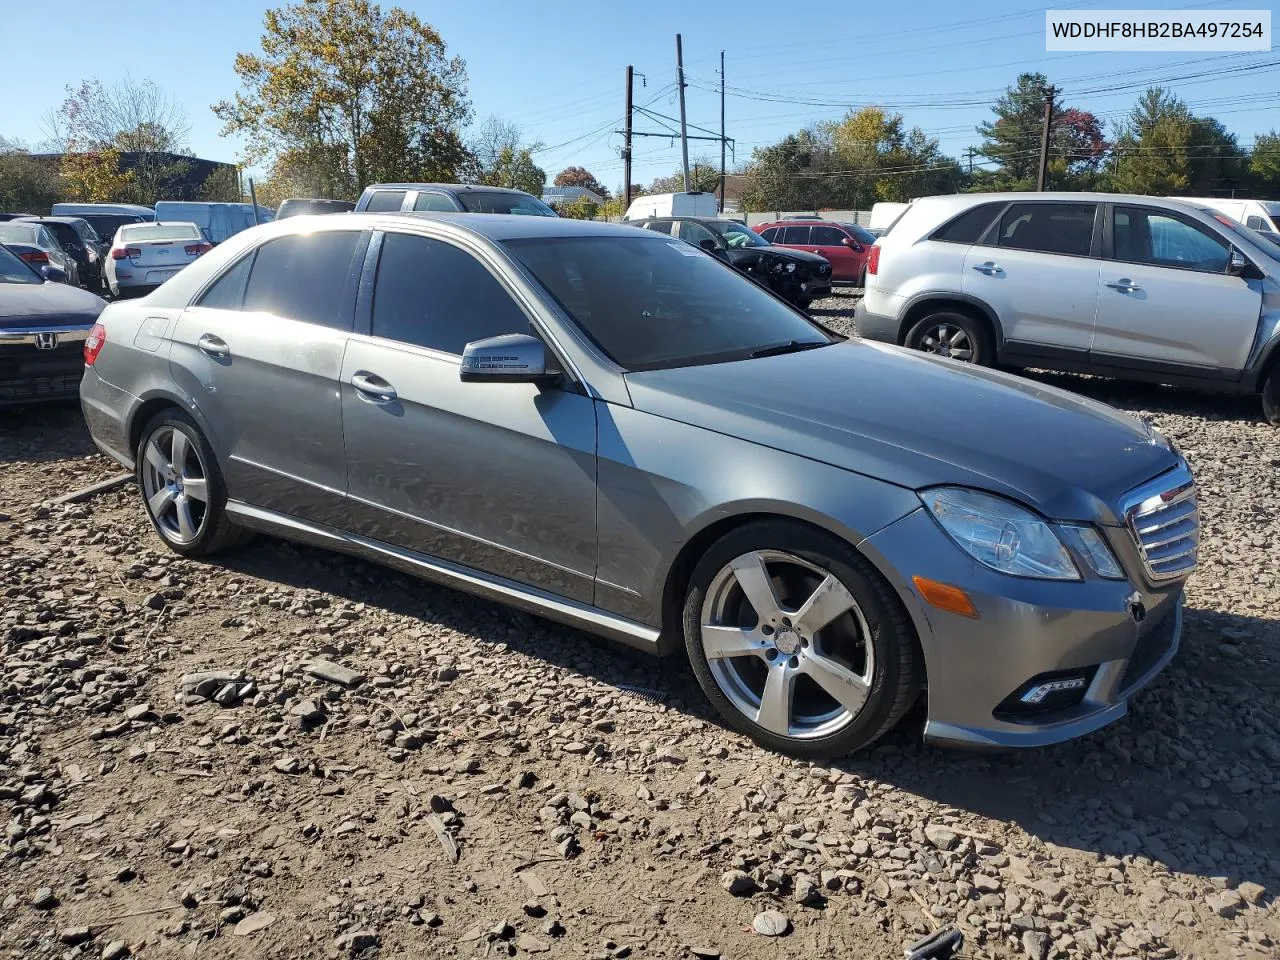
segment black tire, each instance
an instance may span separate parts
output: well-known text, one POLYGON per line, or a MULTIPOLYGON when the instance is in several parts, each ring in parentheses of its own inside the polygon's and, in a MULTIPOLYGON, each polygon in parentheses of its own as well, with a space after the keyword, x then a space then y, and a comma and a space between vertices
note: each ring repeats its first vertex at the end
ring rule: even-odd
POLYGON ((808 310, 813 301, 812 298, 802 296, 796 298, 792 301, 795 306, 802 310, 808 310))
POLYGON ((867 270, 865 266, 861 270, 857 283, 857 287, 865 290, 866 284, 867 270))
POLYGON ((1273 366, 1264 380, 1260 393, 1263 412, 1264 416, 1271 425, 1280 427, 1280 362, 1273 366))
MULTIPOLYGON (((923 685, 924 669, 917 637, 899 598, 868 561, 843 540, 799 523, 782 519, 755 521, 728 533, 709 548, 693 570, 681 618, 688 655, 701 688, 728 725, 769 749, 808 759, 821 760, 843 756, 868 746, 892 728, 914 704, 923 685), (758 551, 796 558, 816 568, 815 575, 834 574, 853 599, 867 633, 860 643, 869 643, 874 658, 851 672, 865 671, 869 690, 860 707, 838 728, 824 734, 819 723, 810 734, 783 735, 770 731, 748 716, 721 687, 705 652, 702 625, 705 613, 717 604, 716 593, 731 562, 758 551)), ((790 652, 773 650, 769 660, 746 656, 747 670, 767 673, 792 656, 790 652)), ((802 643, 810 654, 829 652, 817 637, 831 629, 830 625, 802 643)), ((774 642, 801 635, 785 618, 774 642)), ((853 624, 855 613, 847 610, 830 623, 837 626, 846 615, 853 624)), ((777 575, 772 583, 775 597, 783 575, 777 575)), ((752 628, 754 632, 769 631, 762 621, 752 628)), ((816 683, 811 689, 825 696, 816 683)), ((743 593, 740 580, 733 588, 743 593)))
POLYGON ((986 324, 967 313, 946 309, 929 313, 914 324, 909 330, 904 342, 907 347, 983 366, 991 366, 995 358, 994 343, 986 324), (933 334, 940 329, 963 332, 968 348, 968 356, 950 346, 950 336, 944 344, 933 334))
MULTIPOLYGON (((243 543, 251 536, 251 532, 235 525, 226 512, 226 488, 212 448, 194 421, 183 411, 174 406, 156 414, 143 428, 135 455, 135 473, 145 512, 156 533, 170 549, 186 557, 204 557, 243 543), (192 502, 189 518, 195 520, 193 537, 185 538, 158 517, 148 501, 148 490, 156 487, 159 478, 154 463, 148 463, 148 448, 154 439, 159 450, 169 440, 167 449, 172 450, 172 435, 179 431, 187 441, 186 463, 191 463, 191 456, 196 457, 206 497, 202 510, 196 511, 197 499, 192 502)), ((188 473, 184 466, 181 473, 188 473)))

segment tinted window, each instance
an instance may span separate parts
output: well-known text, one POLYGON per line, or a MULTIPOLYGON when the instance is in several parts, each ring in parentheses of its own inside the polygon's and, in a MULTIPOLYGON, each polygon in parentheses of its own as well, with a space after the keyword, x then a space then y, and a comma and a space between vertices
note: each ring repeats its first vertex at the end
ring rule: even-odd
POLYGON ((143 241, 172 240, 197 240, 203 237, 198 227, 190 223, 162 223, 150 224, 124 225, 120 231, 120 239, 122 243, 131 243, 143 241))
POLYGON ((1114 214, 1113 233, 1113 253, 1115 260, 1220 273, 1225 272, 1230 254, 1230 245, 1223 239, 1201 227, 1171 215, 1141 208, 1117 207, 1114 214))
POLYGON ((37 285, 43 282, 42 278, 31 269, 16 256, 4 247, 0 245, 0 283, 8 283, 37 285))
POLYGON ((222 274, 197 302, 199 306, 219 309, 240 310, 243 304, 246 283, 255 254, 251 253, 241 258, 230 270, 222 274))
POLYGON ((259 248, 245 292, 244 309, 267 312, 290 319, 339 328, 347 328, 350 319, 343 316, 344 294, 353 255, 360 234, 354 231, 325 231, 312 234, 291 235, 271 241, 259 248))
POLYGON ((1081 203, 1030 203, 1014 203, 1001 218, 997 241, 999 246, 1055 254, 1087 256, 1091 250, 1096 205, 1081 203))
POLYGON ((505 246, 522 262, 577 325, 614 361, 627 370, 645 370, 748 359, 754 353, 765 348, 786 348, 794 343, 821 346, 833 340, 798 312, 784 305, 761 287, 714 257, 703 255, 682 242, 637 233, 633 236, 616 235, 544 238, 506 241, 505 246))
POLYGON ((544 216, 554 217, 558 215, 550 207, 530 194, 478 191, 468 191, 460 194, 459 199, 462 206, 467 212, 544 216))
POLYGON ((705 241, 709 241, 714 246, 719 246, 716 240, 716 235, 709 229, 701 224, 691 221, 679 221, 679 238, 696 246, 701 246, 705 241))
POLYGON ((76 245, 81 242, 79 236, 70 224, 60 223, 50 223, 45 225, 47 230, 52 234, 60 245, 76 245))
POLYGON ((90 224, 83 220, 75 220, 72 225, 78 236, 85 242, 96 242, 100 239, 90 224))
POLYGON ((372 334, 376 336, 460 355, 466 343, 498 335, 530 332, 528 319, 500 283, 471 254, 446 242, 408 234, 388 233, 384 236, 374 292, 372 334))
POLYGON ((1245 225, 1252 229, 1260 231, 1269 231, 1272 225, 1264 218, 1260 216, 1249 216, 1246 220, 1245 225))
POLYGON ((655 221, 646 221, 641 224, 645 229, 670 236, 673 222, 668 220, 657 220, 655 221))
POLYGON ((111 240, 119 227, 125 224, 141 222, 137 217, 130 216, 99 214, 88 214, 84 217, 94 228, 95 232, 103 239, 111 240))
POLYGON ((420 211, 456 212, 456 207, 448 197, 438 193, 420 193, 416 199, 413 210, 420 211))
POLYGON ((847 237, 839 228, 824 226, 815 226, 811 228, 810 243, 817 246, 840 246, 847 237))
POLYGON ((400 210, 405 196, 405 191, 396 191, 387 190, 383 191, 375 191, 370 197, 366 210, 370 212, 391 212, 400 210))
POLYGON ((776 243, 781 232, 781 229, 776 227, 771 227, 761 232, 761 236, 769 243, 776 243))
POLYGON ((775 242, 786 245, 806 245, 809 241, 810 227, 806 226, 788 226, 781 229, 781 236, 775 242))
POLYGON ((35 225, 10 222, 0 224, 0 243, 14 243, 32 245, 38 245, 40 229, 35 225))
POLYGON ((949 242, 972 244, 978 241, 1001 209, 1006 205, 1002 202, 981 204, 968 210, 954 218, 934 233, 931 239, 949 242))

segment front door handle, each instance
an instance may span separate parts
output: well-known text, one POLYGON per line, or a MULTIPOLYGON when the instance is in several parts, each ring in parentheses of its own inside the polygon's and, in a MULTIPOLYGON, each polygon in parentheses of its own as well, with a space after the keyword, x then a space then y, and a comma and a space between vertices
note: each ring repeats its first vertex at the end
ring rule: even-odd
POLYGON ((217 358, 224 358, 230 355, 230 347, 225 341, 214 335, 205 333, 197 341, 198 348, 207 355, 217 358))
POLYGON ((1122 278, 1118 281, 1105 283, 1107 287, 1123 292, 1136 292, 1141 291, 1141 287, 1133 282, 1128 278, 1122 278))
POLYGON ((349 382, 359 393, 362 397, 374 402, 387 403, 395 401, 398 395, 394 388, 386 381, 376 375, 366 371, 359 371, 352 375, 349 382))
POLYGON ((974 265, 973 269, 989 276, 996 275, 1004 273, 1003 269, 997 264, 991 261, 987 261, 979 265, 974 265))

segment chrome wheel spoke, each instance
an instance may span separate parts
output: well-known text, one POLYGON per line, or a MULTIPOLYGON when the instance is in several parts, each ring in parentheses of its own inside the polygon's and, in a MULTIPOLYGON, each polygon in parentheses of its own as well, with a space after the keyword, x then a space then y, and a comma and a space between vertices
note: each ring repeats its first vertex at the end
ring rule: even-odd
POLYGON ((184 472, 189 446, 188 439, 182 431, 175 428, 172 432, 170 461, 175 472, 180 475, 184 472))
POLYGON ((184 539, 189 540, 195 537, 198 526, 195 522, 191 510, 191 502, 187 495, 183 493, 176 496, 174 504, 180 534, 184 539))
POLYGON ((739 584, 748 601, 762 622, 776 618, 780 613, 778 601, 764 559, 760 553, 754 552, 739 557, 732 561, 730 565, 739 584))
POLYGON ((842 582, 836 576, 828 574, 815 591, 809 597, 791 618, 796 627, 811 636, 853 607, 855 603, 854 599, 842 582))
POLYGON ((160 518, 167 507, 174 501, 175 497, 174 491, 168 486, 163 486, 148 499, 148 505, 153 516, 158 519, 160 518))
POLYGON ((758 632, 730 626, 703 624, 701 628, 702 646, 708 660, 716 660, 747 656, 763 656, 764 649, 761 636, 758 632))
POLYGON ((954 348, 958 348, 963 345, 967 345, 967 336, 965 331, 958 329, 954 335, 950 338, 949 343, 954 348))
POLYGON ((854 716, 863 708, 870 691, 869 682, 834 660, 811 651, 801 662, 799 669, 808 676, 830 696, 854 716))
POLYGON ((147 445, 145 451, 145 458, 148 464, 162 476, 168 471, 170 464, 164 453, 160 449, 155 440, 151 440, 147 445))
POLYGON ((957 360, 968 361, 972 360, 973 354, 971 349, 953 349, 950 353, 950 357, 957 360))
POLYGON ((207 480, 202 477, 183 478, 183 491, 188 498, 203 503, 207 503, 208 499, 208 487, 207 480))
POLYGON ((788 736, 790 732, 795 675, 787 665, 777 665, 769 667, 755 722, 771 732, 783 736, 788 736))

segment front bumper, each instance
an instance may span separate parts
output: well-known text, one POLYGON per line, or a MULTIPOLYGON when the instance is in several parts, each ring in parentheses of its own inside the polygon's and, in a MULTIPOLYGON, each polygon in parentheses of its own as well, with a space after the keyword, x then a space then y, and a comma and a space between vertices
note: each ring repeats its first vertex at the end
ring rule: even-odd
POLYGON ((0 406, 19 405, 39 402, 68 400, 76 397, 84 368, 83 343, 91 326, 71 325, 0 329, 0 406))
POLYGON ((924 737, 931 742, 987 747, 1037 747, 1077 738, 1125 716, 1130 698, 1151 681, 1176 654, 1182 625, 1182 580, 1157 587, 1137 580, 1043 581, 1006 576, 982 566, 958 549, 922 507, 863 542, 859 548, 890 578, 907 607, 921 641, 928 679, 928 716, 924 737), (1024 706, 1016 695, 1034 681, 1080 676, 1086 685, 1073 702, 1043 710, 1024 706), (936 609, 922 599, 911 580, 916 575, 963 588, 973 601, 980 617, 976 619, 936 609))

